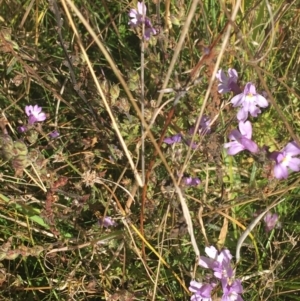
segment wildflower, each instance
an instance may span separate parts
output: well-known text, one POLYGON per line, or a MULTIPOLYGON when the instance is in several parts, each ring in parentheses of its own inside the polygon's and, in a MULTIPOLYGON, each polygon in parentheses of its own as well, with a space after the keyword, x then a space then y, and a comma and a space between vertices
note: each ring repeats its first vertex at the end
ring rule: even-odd
POLYGON ((230 155, 234 155, 244 150, 247 150, 253 153, 254 153, 258 152, 258 148, 257 144, 253 141, 251 140, 252 134, 252 126, 250 122, 248 121, 245 122, 241 121, 239 123, 239 131, 235 129, 229 134, 229 139, 232 141, 224 144, 224 148, 228 149, 227 152, 230 155))
POLYGON ((151 21, 146 15, 147 9, 144 3, 142 2, 138 2, 137 5, 137 9, 131 9, 129 13, 129 16, 131 19, 128 24, 132 27, 137 27, 143 24, 144 24, 144 36, 145 40, 149 40, 151 36, 151 34, 155 35, 157 33, 155 29, 152 25, 151 21))
POLYGON ((300 170, 300 159, 293 157, 300 154, 300 149, 298 145, 294 142, 291 142, 286 145, 281 152, 277 152, 277 151, 271 153, 270 155, 270 159, 273 159, 276 163, 274 169, 274 176, 278 179, 286 179, 288 176, 288 168, 296 172, 300 170))
POLYGON ((276 225, 278 221, 278 216, 277 214, 273 214, 269 212, 264 216, 265 228, 265 230, 266 232, 270 232, 276 225))
POLYGON ((146 19, 149 21, 145 23, 148 23, 149 26, 147 27, 145 26, 144 36, 145 40, 149 40, 151 36, 151 34, 155 35, 157 34, 156 30, 152 25, 149 19, 146 19))
POLYGON ((228 249, 224 249, 220 252, 213 246, 209 247, 205 247, 205 252, 208 256, 209 257, 201 256, 200 255, 199 264, 201 267, 212 269, 214 272, 214 276, 219 279, 221 279, 225 277, 227 278, 231 278, 232 277, 234 273, 230 263, 232 256, 229 250, 228 249))
POLYGON ((243 301, 242 297, 239 295, 243 293, 243 289, 241 283, 241 281, 237 279, 235 280, 231 283, 228 282, 228 279, 224 278, 220 280, 222 281, 221 282, 223 291, 223 295, 221 301, 243 301))
POLYGON ((181 134, 176 134, 176 135, 168 137, 167 137, 162 141, 165 143, 171 145, 175 143, 177 143, 181 142, 181 134))
POLYGON ((227 93, 232 91, 236 93, 240 92, 240 89, 237 84, 238 76, 237 70, 230 68, 228 70, 228 78, 225 74, 221 68, 218 72, 217 71, 216 77, 219 81, 218 88, 218 92, 221 94, 227 93))
POLYGON ((142 2, 138 2, 137 5, 137 9, 130 9, 129 16, 131 19, 128 24, 131 26, 135 27, 140 25, 145 22, 145 19, 147 10, 146 5, 142 2))
POLYGON ((106 216, 106 217, 99 219, 99 221, 98 221, 100 225, 106 228, 113 226, 116 226, 116 222, 110 217, 106 216))
POLYGON ((237 115, 237 119, 240 121, 246 121, 248 117, 248 112, 249 114, 254 117, 258 117, 256 116, 261 113, 261 111, 258 107, 264 108, 268 106, 268 102, 265 97, 261 95, 256 93, 256 89, 254 85, 250 82, 248 82, 244 88, 244 92, 237 95, 232 98, 231 101, 234 107, 241 107, 237 115))
POLYGON ((206 284, 201 283, 194 280, 193 279, 190 283, 190 285, 189 289, 193 294, 190 300, 193 301, 211 301, 211 292, 215 285, 216 284, 210 284, 206 283, 206 284))
POLYGON ((197 131, 196 130, 195 126, 191 128, 188 132, 191 136, 192 135, 196 132, 203 134, 210 133, 211 131, 210 124, 211 120, 208 116, 204 115, 203 115, 200 121, 199 126, 197 131))
POLYGON ((23 125, 22 126, 18 126, 17 129, 19 133, 23 133, 27 131, 27 127, 23 125))
POLYGON ((55 130, 49 134, 50 138, 54 139, 58 137, 59 137, 60 133, 56 130, 55 130))
POLYGON ((197 178, 187 177, 183 177, 182 180, 186 187, 187 186, 197 186, 201 183, 200 179, 196 177, 197 178))
POLYGON ((28 122, 29 125, 33 125, 36 122, 43 121, 46 119, 46 115, 43 111, 42 113, 42 108, 37 105, 34 106, 30 105, 25 107, 25 111, 28 117, 29 117, 28 122))

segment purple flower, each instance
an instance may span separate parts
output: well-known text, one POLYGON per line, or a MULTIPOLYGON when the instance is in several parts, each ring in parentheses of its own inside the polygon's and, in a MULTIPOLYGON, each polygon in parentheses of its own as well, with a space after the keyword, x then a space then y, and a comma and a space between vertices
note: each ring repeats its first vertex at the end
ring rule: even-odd
POLYGON ((99 219, 99 221, 98 221, 100 225, 106 228, 113 226, 116 226, 116 222, 110 217, 106 216, 106 217, 99 219))
POLYGON ((242 297, 239 295, 243 293, 243 289, 241 283, 241 281, 237 279, 231 283, 230 284, 226 278, 222 278, 221 281, 223 291, 223 295, 221 301, 243 301, 242 297))
POLYGON ((177 143, 181 142, 181 134, 176 134, 176 135, 168 137, 167 137, 162 141, 165 143, 171 145, 175 143, 177 143))
POLYGON ((244 150, 247 150, 253 153, 254 153, 258 152, 258 148, 257 144, 253 141, 251 140, 252 134, 252 126, 250 122, 248 121, 245 122, 241 121, 239 123, 239 131, 237 130, 233 130, 229 135, 230 142, 224 144, 224 148, 228 148, 227 153, 230 155, 234 155, 244 150))
POLYGON ((215 285, 216 284, 204 284, 193 280, 190 282, 190 286, 189 289, 193 294, 190 300, 193 301, 211 301, 211 292, 215 285))
POLYGON ((258 117, 256 116, 261 113, 260 107, 264 108, 268 106, 268 102, 265 97, 261 95, 256 93, 256 89, 254 85, 250 82, 248 82, 244 88, 244 92, 237 95, 232 98, 231 101, 234 107, 241 107, 237 115, 237 119, 240 121, 246 121, 248 117, 248 112, 249 114, 254 117, 258 117))
POLYGON ((270 155, 270 159, 273 159, 276 163, 274 169, 274 176, 278 179, 286 179, 288 176, 288 168, 296 172, 300 170, 300 159, 293 157, 300 154, 300 149, 298 145, 294 142, 291 142, 286 145, 281 152, 277 152, 277 151, 271 153, 270 155))
POLYGON ((43 111, 42 113, 42 108, 37 105, 34 106, 30 105, 25 107, 25 111, 28 117, 29 117, 28 121, 29 125, 33 125, 36 122, 43 121, 46 119, 46 115, 43 111))
POLYGON ((144 21, 146 16, 147 9, 144 3, 142 2, 138 2, 137 5, 137 9, 130 9, 129 16, 131 19, 128 24, 133 27, 141 25, 144 21))
POLYGON ((202 256, 200 256, 199 263, 200 266, 211 269, 214 271, 214 276, 219 279, 225 278, 223 277, 229 278, 233 277, 234 273, 230 263, 232 256, 229 250, 228 249, 224 249, 220 252, 213 246, 210 247, 206 247, 205 249, 205 253, 209 256, 208 257, 202 256))
POLYGON ((217 73, 216 76, 220 83, 218 85, 218 92, 222 94, 233 91, 233 92, 238 93, 240 92, 240 89, 237 84, 238 76, 237 70, 230 68, 228 70, 228 78, 226 75, 221 68, 217 73))
MULTIPOLYGON (((149 27, 145 27, 144 36, 145 40, 149 40, 151 36, 151 34, 156 35, 157 32, 156 31, 154 27, 152 27, 152 25, 149 27)), ((148 23, 151 24, 150 20, 149 19, 148 23)))
POLYGON ((146 17, 147 8, 143 2, 138 2, 137 5, 137 9, 130 9, 129 16, 131 19, 128 24, 133 27, 141 26, 144 22, 145 26, 144 37, 146 40, 150 40, 151 34, 156 34, 156 31, 148 17, 146 17))
POLYGON ((186 185, 184 186, 197 186, 201 183, 200 179, 196 177, 197 178, 187 177, 183 177, 182 179, 184 184, 186 185))
POLYGON ((23 125, 22 126, 18 126, 17 129, 19 133, 23 133, 27 131, 27 127, 23 125))
POLYGON ((58 137, 59 137, 60 133, 56 130, 52 131, 54 132, 49 133, 50 138, 54 139, 58 137))
MULTIPOLYGON (((200 122, 197 133, 198 132, 202 134, 210 133, 211 130, 210 125, 211 120, 208 116, 204 115, 203 115, 200 121, 200 122)), ((195 126, 188 131, 188 134, 193 135, 196 131, 195 126)))
POLYGON ((278 221, 278 216, 277 214, 273 214, 269 212, 264 216, 265 228, 265 230, 266 232, 270 232, 276 225, 278 221))

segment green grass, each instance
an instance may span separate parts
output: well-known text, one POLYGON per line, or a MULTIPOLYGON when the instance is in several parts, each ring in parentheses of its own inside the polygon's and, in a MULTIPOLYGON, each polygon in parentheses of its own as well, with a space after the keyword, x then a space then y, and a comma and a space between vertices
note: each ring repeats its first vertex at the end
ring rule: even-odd
MULTIPOLYGON (((15 1, 2 2, 0 20, 0 71, 1 133, 9 135, 13 141, 24 141, 26 150, 11 159, 12 146, 1 135, 0 182, 0 274, 1 300, 190 300, 188 289, 191 279, 204 280, 209 271, 198 266, 194 247, 186 225, 181 204, 185 202, 192 220, 195 239, 202 256, 206 245, 228 248, 234 255, 240 237, 258 213, 284 199, 280 204, 271 210, 280 216, 281 227, 266 233, 262 222, 256 225, 241 247, 241 261, 237 264, 236 277, 243 280, 243 300, 298 300, 299 288, 299 193, 299 173, 291 173, 287 180, 276 180, 272 175, 272 163, 243 152, 233 157, 227 155, 223 147, 231 130, 237 128, 236 110, 228 102, 233 96, 217 94, 215 80, 207 99, 206 95, 225 35, 224 28, 233 9, 234 1, 199 1, 182 45, 177 50, 193 1, 170 0, 170 19, 173 23, 172 28, 167 26, 168 0, 155 5, 154 1, 146 2, 147 14, 160 32, 147 42, 140 39, 141 32, 128 27, 128 9, 136 7, 136 2, 94 0, 73 2, 83 17, 65 1, 54 1, 50 7, 48 1, 15 1), (180 132, 185 133, 194 125, 201 112, 215 120, 211 134, 195 138, 199 146, 195 152, 184 143, 169 146, 159 143, 176 93, 159 94, 162 88, 182 89, 207 47, 214 46, 200 70, 198 83, 190 86, 188 92, 177 105, 165 135, 169 136, 180 132), (26 133, 18 133, 17 127, 27 122, 25 105, 41 105, 48 118, 26 133), (201 184, 196 187, 184 187, 173 182, 181 173, 201 178, 201 184), (103 216, 111 216, 118 225, 107 229, 98 224, 103 216), (143 146, 141 119, 151 125, 143 146), (59 138, 50 140, 49 135, 54 129, 60 132, 59 138), (138 185, 138 179, 148 179, 146 189, 138 185), (144 55, 144 65, 141 64, 141 48, 144 55), (167 83, 169 67, 172 75, 167 83), (63 18, 62 27, 56 22, 63 18), (172 65, 174 54, 179 56, 172 65)), ((268 99, 271 105, 256 118, 250 118, 253 126, 253 138, 260 146, 267 145, 271 151, 281 149, 289 142, 299 137, 299 17, 296 1, 282 1, 270 6, 272 15, 264 2, 242 1, 218 69, 237 68, 241 87, 251 80, 259 92, 269 90, 268 99)), ((222 296, 221 287, 217 287, 213 301, 222 296)))

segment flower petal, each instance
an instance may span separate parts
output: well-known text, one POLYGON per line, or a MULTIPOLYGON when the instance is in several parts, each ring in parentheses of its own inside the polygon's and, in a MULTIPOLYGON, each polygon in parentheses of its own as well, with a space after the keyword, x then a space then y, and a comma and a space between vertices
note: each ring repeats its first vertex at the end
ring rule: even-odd
POLYGON ((229 155, 235 155, 240 152, 244 150, 245 149, 244 146, 237 142, 229 142, 231 143, 226 143, 224 144, 224 148, 228 148, 227 153, 229 155))
POLYGON ((138 13, 143 16, 145 16, 147 11, 146 5, 142 2, 138 2, 137 5, 138 9, 138 13))
POLYGON ((252 123, 251 125, 250 121, 245 121, 247 122, 240 121, 239 124, 239 129, 241 134, 245 137, 249 139, 251 139, 252 135, 252 123))
POLYGON ((200 256, 199 262, 198 264, 203 267, 205 268, 212 269, 213 269, 215 265, 214 264, 215 260, 210 258, 208 258, 204 256, 200 256))
POLYGON ((33 106, 31 105, 27 106, 25 106, 25 112, 28 117, 32 114, 33 108, 33 106))
POLYGON ((237 119, 240 121, 246 121, 248 117, 248 111, 246 110, 242 107, 237 114, 237 119))
POLYGON ((221 82, 227 81, 227 77, 222 69, 218 70, 218 71, 216 75, 216 78, 221 82))
POLYGON ((233 104, 233 107, 236 107, 241 105, 244 101, 244 93, 241 93, 237 95, 232 98, 230 102, 233 104))
POLYGON ((256 106, 254 102, 253 102, 249 103, 249 105, 248 110, 251 115, 251 116, 256 117, 257 117, 257 115, 261 113, 261 110, 256 106))
POLYGON ((231 81, 236 83, 238 78, 238 74, 236 70, 232 68, 229 68, 228 70, 228 74, 231 80, 231 81))
POLYGON ((230 140, 237 141, 243 137, 243 135, 236 129, 234 130, 232 130, 229 135, 228 137, 230 140))
POLYGON ((298 172, 300 169, 300 159, 298 158, 290 158, 290 160, 288 162, 287 166, 292 170, 296 172, 298 172))
POLYGON ((266 98, 259 94, 257 94, 256 98, 256 102, 258 106, 263 108, 268 107, 269 104, 266 98))
POLYGON ((288 176, 288 171, 287 167, 286 167, 281 164, 276 164, 274 168, 274 176, 278 179, 286 179, 288 176))
POLYGON ((291 142, 286 145, 286 147, 282 150, 284 151, 288 154, 292 156, 295 156, 300 154, 300 149, 298 145, 297 146, 296 142, 291 142))
POLYGON ((171 145, 175 143, 181 142, 181 134, 176 134, 176 135, 169 137, 166 138, 162 141, 165 143, 171 145))
POLYGON ((259 149, 258 148, 257 144, 253 141, 249 139, 245 138, 242 138, 240 142, 244 147, 246 149, 253 153, 257 153, 259 149))
POLYGON ((217 259, 218 254, 218 250, 213 246, 209 246, 211 247, 205 247, 205 253, 211 258, 215 260, 216 259, 217 259))
POLYGON ((252 95, 256 95, 256 89, 254 85, 253 86, 252 82, 248 82, 245 86, 244 90, 244 94, 246 95, 250 94, 252 95))

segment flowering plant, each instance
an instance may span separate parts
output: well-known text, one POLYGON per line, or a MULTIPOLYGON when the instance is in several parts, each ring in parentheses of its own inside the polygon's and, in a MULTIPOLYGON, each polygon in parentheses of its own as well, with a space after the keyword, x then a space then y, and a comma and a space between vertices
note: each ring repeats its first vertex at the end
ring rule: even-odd
POLYGON ((151 21, 146 15, 147 10, 146 5, 142 2, 138 2, 137 5, 137 9, 130 9, 129 16, 131 18, 128 24, 132 27, 134 28, 140 26, 144 24, 144 36, 145 40, 149 40, 151 36, 151 34, 155 35, 156 34, 156 30, 155 29, 152 25, 151 21))
POLYGON ((28 117, 28 123, 29 125, 33 125, 36 122, 38 122, 46 120, 46 115, 43 111, 42 113, 42 108, 37 105, 31 106, 33 105, 30 105, 25 107, 25 111, 28 117))
POLYGON ((220 281, 222 286, 223 294, 221 301, 229 301, 234 300, 243 301, 242 297, 239 295, 243 293, 243 289, 241 284, 241 280, 235 278, 235 273, 231 266, 231 262, 232 256, 228 249, 224 249, 219 252, 214 246, 210 246, 205 248, 205 253, 209 256, 200 256, 199 262, 199 266, 212 270, 214 274, 215 279, 210 279, 208 283, 198 282, 194 280, 191 281, 189 289, 193 294, 190 301, 202 301, 200 300, 210 301, 212 300, 211 296, 211 292, 216 286, 218 281, 220 281))

